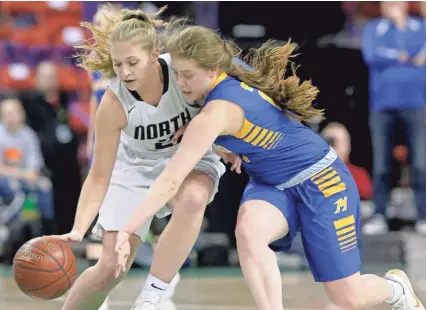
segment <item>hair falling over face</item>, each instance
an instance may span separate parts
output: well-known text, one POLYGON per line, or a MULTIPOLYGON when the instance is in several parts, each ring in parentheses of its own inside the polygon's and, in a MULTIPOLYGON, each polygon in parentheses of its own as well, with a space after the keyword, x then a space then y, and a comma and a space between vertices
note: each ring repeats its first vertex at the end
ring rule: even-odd
POLYGON ((99 9, 104 12, 108 11, 108 14, 103 14, 104 19, 102 28, 97 27, 93 24, 88 22, 81 23, 81 26, 87 29, 90 32, 91 38, 74 47, 79 51, 75 57, 79 60, 77 65, 89 71, 99 71, 106 78, 111 78, 115 76, 112 59, 109 50, 109 45, 114 42, 132 41, 138 44, 144 49, 150 52, 156 48, 160 48, 160 43, 157 29, 166 27, 167 23, 157 17, 166 10, 166 6, 162 8, 154 14, 147 14, 140 10, 134 10, 124 9, 116 11, 110 5, 105 5, 99 9))
POLYGON ((233 76, 250 86, 258 89, 267 95, 288 115, 301 121, 314 122, 322 120, 324 116, 324 110, 313 107, 313 102, 317 96, 319 91, 310 81, 301 81, 297 75, 295 64, 291 61, 297 48, 296 44, 289 41, 282 45, 272 40, 266 42, 259 47, 250 51, 245 60, 254 70, 249 72, 240 65, 233 62, 233 57, 238 57, 241 51, 236 45, 223 39, 213 30, 199 26, 186 26, 186 20, 176 19, 169 23, 162 35, 162 41, 166 50, 172 54, 182 58, 195 60, 201 68, 210 69, 218 66, 219 71, 233 76))

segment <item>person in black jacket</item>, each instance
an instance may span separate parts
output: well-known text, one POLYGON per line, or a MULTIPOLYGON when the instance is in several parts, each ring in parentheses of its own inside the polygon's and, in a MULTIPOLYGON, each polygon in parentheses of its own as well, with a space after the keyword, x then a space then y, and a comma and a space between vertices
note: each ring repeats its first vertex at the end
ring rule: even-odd
POLYGON ((37 80, 37 88, 35 91, 23 94, 21 98, 25 110, 27 115, 27 122, 36 132, 40 139, 43 156, 53 184, 55 210, 57 224, 59 230, 58 233, 64 233, 70 230, 74 216, 81 186, 80 169, 77 157, 78 147, 77 137, 68 124, 68 107, 69 101, 68 94, 60 90, 58 80, 56 64, 46 61, 38 65, 36 74, 37 80))

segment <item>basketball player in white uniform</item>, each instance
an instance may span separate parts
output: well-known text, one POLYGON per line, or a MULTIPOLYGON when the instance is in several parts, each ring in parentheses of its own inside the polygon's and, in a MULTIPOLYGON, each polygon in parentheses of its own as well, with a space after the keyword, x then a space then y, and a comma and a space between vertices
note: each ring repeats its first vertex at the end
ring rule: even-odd
MULTIPOLYGON (((119 229, 127 222, 135 207, 139 205, 150 186, 163 170, 180 144, 173 144, 172 139, 178 129, 184 126, 199 112, 200 108, 187 103, 178 87, 172 70, 169 66, 170 60, 169 54, 164 54, 159 57, 164 79, 163 95, 157 107, 146 103, 137 93, 128 89, 125 84, 118 79, 114 79, 108 86, 120 102, 127 118, 127 125, 122 130, 115 164, 112 174, 109 188, 99 213, 98 221, 92 232, 102 238, 102 229, 111 231, 119 229)), ((215 181, 215 187, 225 167, 219 162, 219 156, 212 151, 207 154, 197 166, 197 170, 205 173, 215 181)), ((138 234, 144 241, 148 232, 151 222, 147 222, 138 234)), ((163 217, 171 213, 170 207, 166 206, 157 216, 163 217)))
MULTIPOLYGON (((89 268, 77 279, 63 306, 62 310, 97 310, 109 292, 120 282, 132 263, 138 246, 145 240, 152 219, 130 238, 131 250, 126 272, 116 277, 116 264, 117 256, 114 250, 117 233, 129 219, 134 209, 140 205, 154 180, 158 177, 178 147, 172 140, 177 130, 189 122, 197 113, 199 108, 186 102, 176 82, 175 75, 168 65, 169 55, 159 56, 159 42, 155 26, 160 24, 140 11, 121 10, 115 19, 109 17, 105 33, 89 24, 83 25, 92 31, 96 44, 80 47, 93 54, 98 54, 96 58, 87 53, 81 56, 81 66, 90 70, 100 70, 108 78, 116 77, 112 79, 98 109, 96 117, 94 155, 92 167, 83 186, 72 231, 65 235, 54 237, 69 241, 81 241, 99 210, 99 218, 92 232, 102 238, 103 248, 102 255, 95 266, 89 268)), ((173 211, 172 217, 157 243, 149 275, 133 309, 157 309, 163 294, 189 254, 200 230, 205 208, 216 192, 219 179, 225 170, 217 155, 209 151, 182 185, 179 192, 156 216, 163 217, 173 211)))

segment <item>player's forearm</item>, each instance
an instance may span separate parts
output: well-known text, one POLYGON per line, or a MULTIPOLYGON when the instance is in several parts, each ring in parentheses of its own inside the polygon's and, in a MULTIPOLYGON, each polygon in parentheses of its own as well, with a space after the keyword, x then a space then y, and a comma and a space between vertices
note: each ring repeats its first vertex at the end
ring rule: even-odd
POLYGON ((84 183, 82 188, 78 205, 75 218, 73 229, 83 234, 85 234, 98 213, 107 191, 108 187, 108 182, 100 182, 94 179, 89 175, 84 183))
POLYGON ((162 182, 160 178, 151 186, 147 196, 143 202, 133 213, 127 225, 122 229, 130 234, 134 233, 140 228, 152 217, 175 196, 180 186, 175 182, 170 181, 162 182))

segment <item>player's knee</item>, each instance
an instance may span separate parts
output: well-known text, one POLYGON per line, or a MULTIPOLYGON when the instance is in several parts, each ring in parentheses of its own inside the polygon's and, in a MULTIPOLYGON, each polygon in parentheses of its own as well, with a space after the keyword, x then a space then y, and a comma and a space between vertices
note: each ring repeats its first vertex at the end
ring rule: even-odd
POLYGON ((346 309, 359 309, 365 307, 366 303, 366 296, 364 295, 363 284, 361 280, 359 275, 354 275, 347 278, 339 280, 326 284, 326 291, 329 298, 331 302, 341 308, 346 309))
POLYGON ((266 242, 263 242, 258 231, 254 227, 249 224, 242 221, 237 224, 235 232, 236 240, 238 248, 239 253, 244 253, 247 255, 256 255, 259 251, 260 246, 266 245, 266 242))
POLYGON ((104 252, 99 260, 97 264, 103 271, 102 275, 106 278, 113 279, 115 276, 115 272, 117 259, 115 255, 106 253, 104 252))
POLYGON ((98 281, 100 290, 109 290, 115 287, 123 278, 126 274, 130 267, 127 268, 126 272, 122 272, 117 278, 115 277, 116 265, 117 260, 115 256, 103 253, 102 257, 99 260, 96 265, 96 268, 100 269, 98 281))
POLYGON ((130 264, 129 261, 126 272, 122 272, 118 278, 115 277, 115 273, 117 264, 117 255, 115 251, 114 252, 114 247, 108 246, 108 247, 104 245, 102 254, 96 265, 101 271, 99 274, 102 280, 102 283, 105 289, 109 288, 112 284, 117 282, 121 280, 121 279, 126 273, 130 268, 130 264))
POLYGON ((205 189, 189 190, 189 189, 181 193, 174 199, 173 206, 173 210, 174 214, 178 213, 179 214, 185 214, 187 217, 195 214, 199 214, 204 213, 207 205, 208 204, 209 194, 205 189))

